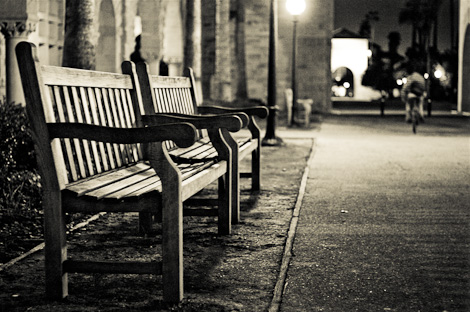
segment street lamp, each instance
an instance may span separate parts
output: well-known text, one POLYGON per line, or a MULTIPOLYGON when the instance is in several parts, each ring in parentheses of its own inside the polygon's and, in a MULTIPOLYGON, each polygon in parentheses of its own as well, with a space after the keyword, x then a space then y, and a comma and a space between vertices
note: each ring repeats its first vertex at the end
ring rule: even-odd
POLYGON ((282 139, 276 136, 275 132, 276 114, 277 110, 276 101, 276 93, 277 89, 276 80, 276 52, 277 48, 278 26, 277 0, 271 0, 269 24, 269 49, 268 72, 268 105, 269 113, 267 121, 266 132, 265 136, 262 141, 262 146, 279 146, 283 144, 282 139))
POLYGON ((296 68, 296 61, 297 43, 297 39, 296 28, 298 21, 298 16, 303 13, 306 7, 305 0, 286 0, 286 8, 289 13, 293 16, 293 38, 292 61, 292 95, 293 93, 292 104, 291 125, 294 126, 295 124, 295 109, 297 101, 297 91, 296 68))

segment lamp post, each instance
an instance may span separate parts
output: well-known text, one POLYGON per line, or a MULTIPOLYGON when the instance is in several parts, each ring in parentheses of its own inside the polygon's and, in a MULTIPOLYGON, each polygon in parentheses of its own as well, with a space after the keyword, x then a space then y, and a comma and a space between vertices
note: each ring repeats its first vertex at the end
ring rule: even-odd
POLYGON ((277 110, 276 101, 276 61, 277 39, 278 35, 277 12, 277 0, 271 0, 269 27, 269 49, 268 72, 268 97, 267 101, 269 112, 266 128, 266 133, 261 143, 264 146, 279 146, 283 143, 282 139, 276 136, 275 131, 276 114, 277 110))
POLYGON ((292 79, 291 85, 292 93, 292 103, 291 126, 295 126, 295 109, 297 102, 297 91, 296 68, 297 39, 296 28, 297 28, 298 18, 299 15, 304 12, 306 5, 305 0, 286 0, 286 8, 289 13, 293 16, 293 36, 292 59, 292 75, 291 79, 292 79))

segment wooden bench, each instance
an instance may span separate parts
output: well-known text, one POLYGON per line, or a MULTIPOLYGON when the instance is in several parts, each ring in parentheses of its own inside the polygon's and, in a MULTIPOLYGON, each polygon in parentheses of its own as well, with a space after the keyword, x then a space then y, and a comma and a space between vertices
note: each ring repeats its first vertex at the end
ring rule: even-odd
MULTIPOLYGON (((222 138, 218 138, 216 130, 211 130, 213 143, 223 157, 193 164, 175 164, 168 154, 174 150, 195 144, 197 132, 195 127, 186 123, 176 123, 144 127, 141 122, 143 106, 135 69, 132 64, 128 64, 126 74, 118 74, 40 65, 35 46, 27 41, 17 45, 16 51, 26 102, 27 113, 31 124, 41 178, 45 224, 46 293, 48 298, 59 299, 68 295, 67 273, 109 273, 162 274, 163 300, 170 302, 179 302, 183 296, 183 222, 182 202, 212 183, 219 180, 219 234, 229 234, 231 227, 231 179, 226 179, 231 152, 222 138), (77 261, 68 258, 64 213, 89 212, 102 212, 138 212, 144 215, 160 214, 162 218, 162 262, 77 261), (169 151, 167 140, 174 142, 169 151)), ((240 129, 242 123, 239 117, 227 116, 222 118, 209 118, 204 121, 211 129, 222 127, 232 130, 240 129)))
MULTIPOLYGON (((218 106, 201 106, 198 102, 195 89, 195 81, 192 69, 187 67, 182 77, 172 77, 153 75, 149 74, 148 65, 144 63, 136 64, 141 89, 146 120, 156 125, 171 122, 191 122, 200 118, 205 118, 200 116, 212 115, 237 114, 244 121, 244 125, 251 131, 251 136, 234 139, 226 129, 219 130, 232 151, 232 163, 231 167, 232 175, 232 223, 236 224, 240 221, 239 177, 252 178, 252 191, 259 191, 261 183, 261 139, 260 130, 254 117, 266 118, 268 112, 267 108, 263 106, 229 108, 218 106), (251 172, 239 173, 239 162, 251 153, 251 172)), ((197 144, 185 149, 179 149, 171 153, 173 160, 178 163, 195 163, 212 159, 217 159, 223 156, 218 154, 206 132, 202 131, 199 135, 197 144)), ((198 202, 192 198, 188 203, 192 205, 206 205, 207 201, 198 202)))

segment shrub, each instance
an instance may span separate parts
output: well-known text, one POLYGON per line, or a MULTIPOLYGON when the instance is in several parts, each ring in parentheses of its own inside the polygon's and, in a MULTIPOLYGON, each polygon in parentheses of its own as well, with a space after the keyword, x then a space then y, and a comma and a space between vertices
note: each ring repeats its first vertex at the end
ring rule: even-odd
POLYGON ((36 169, 36 163, 32 140, 25 108, 20 105, 0 101, 0 228, 0 262, 3 262, 10 257, 11 250, 22 249, 22 241, 42 237, 42 230, 43 216, 41 206, 41 190, 40 179, 36 169))

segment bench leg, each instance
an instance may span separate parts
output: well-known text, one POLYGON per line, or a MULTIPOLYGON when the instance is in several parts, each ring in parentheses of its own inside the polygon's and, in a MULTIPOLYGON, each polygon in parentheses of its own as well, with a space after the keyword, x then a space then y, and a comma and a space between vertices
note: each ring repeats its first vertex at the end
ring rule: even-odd
POLYGON ((179 170, 173 162, 166 149, 161 143, 152 143, 147 146, 147 154, 151 165, 158 174, 162 182, 162 271, 163 293, 163 301, 171 303, 179 303, 183 298, 184 291, 183 288, 183 215, 182 192, 182 179, 179 170))
POLYGON ((138 225, 139 229, 139 233, 144 234, 148 233, 151 231, 152 227, 152 213, 148 212, 140 212, 139 215, 139 223, 138 225))
POLYGON ((261 160, 260 148, 257 149, 252 152, 252 191, 256 192, 260 191, 261 187, 261 168, 260 164, 261 160))
POLYGON ((251 161, 252 161, 251 167, 252 171, 251 173, 252 183, 252 191, 257 192, 261 190, 261 131, 252 115, 250 118, 250 122, 248 126, 249 129, 252 134, 252 139, 257 141, 257 147, 252 153, 252 157, 251 161))
POLYGON ((53 300, 59 300, 65 298, 68 294, 68 281, 67 274, 63 269, 63 264, 67 257, 66 234, 65 220, 62 208, 61 196, 60 191, 54 192, 49 191, 44 191, 43 195, 43 199, 45 230, 44 236, 45 240, 45 262, 46 298, 53 300))
POLYGON ((240 221, 240 182, 239 159, 239 146, 237 141, 227 132, 223 132, 224 138, 228 145, 230 146, 232 159, 230 164, 231 176, 231 211, 232 211, 231 222, 233 224, 238 224, 240 221))
POLYGON ((218 199, 219 197, 218 204, 218 231, 219 235, 227 235, 231 234, 231 191, 230 193, 231 187, 231 178, 226 176, 232 174, 227 169, 228 174, 218 179, 218 199))
POLYGON ((168 189, 164 191, 163 198, 162 227, 162 270, 163 292, 163 299, 165 302, 178 303, 183 299, 183 216, 183 210, 181 198, 181 182, 172 189, 168 189))

